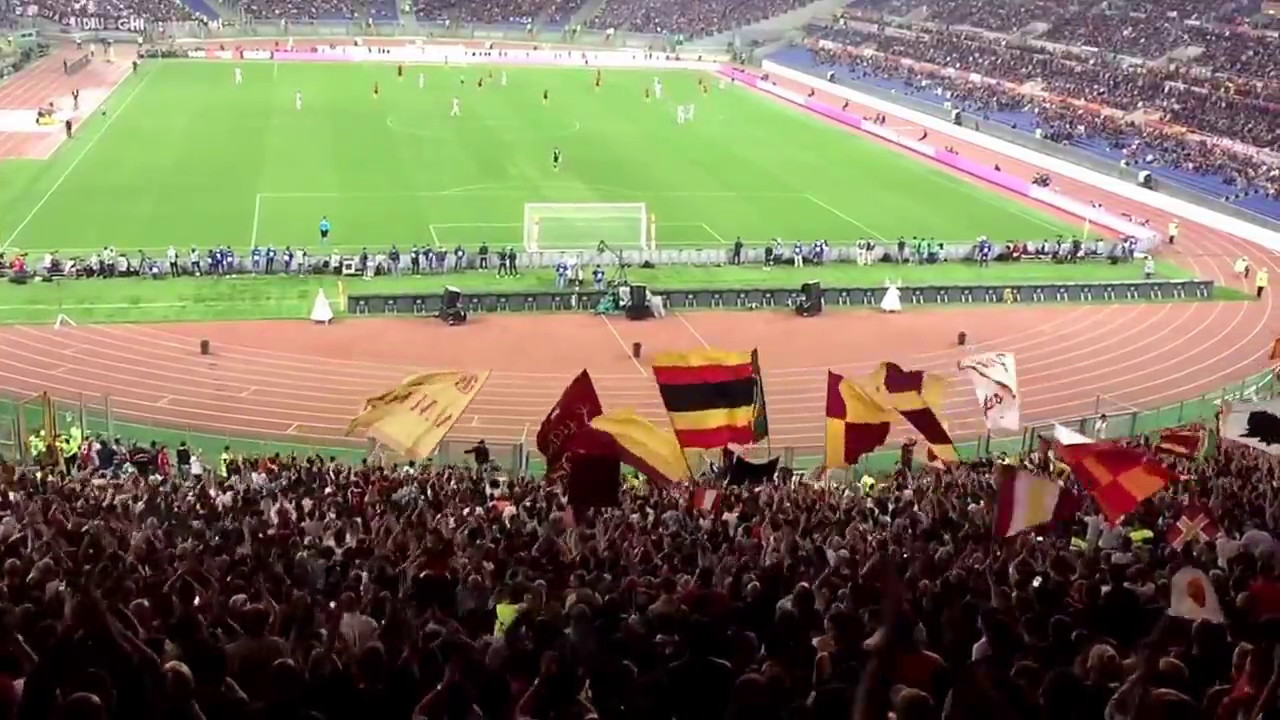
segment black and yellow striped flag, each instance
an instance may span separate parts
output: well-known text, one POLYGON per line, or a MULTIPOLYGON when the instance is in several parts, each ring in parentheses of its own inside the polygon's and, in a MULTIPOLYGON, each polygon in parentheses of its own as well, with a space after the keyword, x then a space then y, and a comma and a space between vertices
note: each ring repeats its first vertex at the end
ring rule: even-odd
POLYGON ((682 448, 717 449, 731 444, 749 445, 763 440, 768 434, 768 424, 757 352, 728 352, 709 349, 684 353, 664 353, 656 356, 652 367, 661 397, 678 440, 682 448))

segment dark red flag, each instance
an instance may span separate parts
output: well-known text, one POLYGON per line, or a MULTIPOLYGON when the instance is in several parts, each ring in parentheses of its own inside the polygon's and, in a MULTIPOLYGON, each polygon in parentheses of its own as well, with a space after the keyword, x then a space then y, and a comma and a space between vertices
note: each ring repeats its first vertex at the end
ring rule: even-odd
POLYGON ((565 389, 542 423, 536 437, 536 447, 546 460, 547 481, 553 483, 563 481, 566 475, 566 469, 560 466, 566 447, 577 431, 588 426, 591 420, 603 414, 602 406, 588 371, 584 369, 565 389))
POLYGON ((620 504, 621 480, 621 460, 616 441, 609 434, 590 427, 584 427, 576 432, 572 438, 566 443, 558 464, 563 478, 567 502, 577 512, 599 507, 615 507, 620 504))
POLYGON ((1204 426, 1199 424, 1194 424, 1181 427, 1162 429, 1154 448, 1157 453, 1184 458, 1197 458, 1204 452, 1208 434, 1204 426))

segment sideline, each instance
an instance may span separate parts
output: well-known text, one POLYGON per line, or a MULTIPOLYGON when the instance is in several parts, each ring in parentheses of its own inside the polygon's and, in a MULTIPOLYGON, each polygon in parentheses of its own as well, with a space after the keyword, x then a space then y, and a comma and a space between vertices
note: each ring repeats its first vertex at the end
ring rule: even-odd
MULTIPOLYGON (((106 121, 99 130, 82 148, 80 152, 17 227, 0 244, 0 252, 3 252, 10 247, 25 228, 76 168, 90 150, 107 131, 114 121, 124 110, 141 89, 159 70, 150 70, 134 87, 121 103, 108 117, 106 121)), ((110 96, 106 96, 101 104, 105 105, 110 96)), ((163 66, 158 64, 157 68, 163 66)))

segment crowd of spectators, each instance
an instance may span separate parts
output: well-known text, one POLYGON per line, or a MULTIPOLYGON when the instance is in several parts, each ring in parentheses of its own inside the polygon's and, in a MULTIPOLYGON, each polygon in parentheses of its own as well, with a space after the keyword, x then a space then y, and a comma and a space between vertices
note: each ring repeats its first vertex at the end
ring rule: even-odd
MULTIPOLYGON (((1243 32, 1238 29, 1213 29, 1202 27, 1190 27, 1189 32, 1192 42, 1204 51, 1194 62, 1212 69, 1214 72, 1231 76, 1237 85, 1245 78, 1268 83, 1274 88, 1280 88, 1280 65, 1274 61, 1280 54, 1280 39, 1273 35, 1243 32)), ((1280 92, 1276 97, 1280 101, 1280 92)))
POLYGON ((558 0, 551 2, 547 0, 489 0, 461 2, 457 0, 417 0, 414 11, 419 19, 498 25, 514 25, 525 26, 538 20, 544 12, 548 14, 550 24, 562 24, 581 3, 576 0, 558 0))
POLYGON ((72 18, 99 17, 116 19, 123 18, 141 18, 154 21, 191 21, 197 19, 192 10, 178 0, 38 0, 32 4, 38 13, 46 17, 59 18, 72 18))
POLYGON ((644 33, 663 33, 697 38, 748 25, 808 4, 810 0, 605 0, 603 6, 587 23, 589 27, 601 30, 613 29, 644 33))
POLYGON ((347 465, 319 457, 200 458, 187 448, 129 447, 95 438, 39 470, 1 464, 0 720, 287 719, 553 720, 799 720, 984 718, 1264 719, 1276 717, 1280 669, 1278 549, 1268 531, 1280 522, 1280 479, 1269 458, 1227 448, 1202 461, 1179 461, 1183 480, 1158 493, 1118 524, 1109 524, 1087 500, 1075 516, 1015 537, 993 540, 993 466, 986 461, 834 485, 768 479, 762 484, 726 488, 713 510, 694 509, 685 492, 629 485, 614 508, 572 509, 540 478, 507 478, 495 467, 347 465), (1183 566, 1203 569, 1223 607, 1223 623, 1170 617, 1171 577, 1183 566), (1223 535, 1175 549, 1164 534, 1193 500, 1213 514, 1223 535))
MULTIPOLYGON (((815 36, 849 46, 875 51, 819 55, 819 62, 844 64, 861 73, 903 80, 917 91, 941 93, 969 111, 1027 110, 1036 114, 1041 132, 1051 140, 1063 142, 1098 137, 1136 161, 1211 175, 1242 192, 1260 192, 1280 196, 1280 166, 1253 153, 1187 138, 1140 121, 1126 122, 1096 109, 1083 109, 1065 99, 1080 100, 1127 114, 1137 113, 1175 125, 1271 151, 1280 151, 1280 123, 1275 122, 1280 85, 1263 77, 1251 80, 1184 66, 1155 66, 1069 48, 1056 50, 1010 38, 1000 39, 968 32, 920 27, 888 30, 853 23, 823 28, 815 36), (926 62, 935 68, 900 63, 903 58, 926 62), (991 81, 973 82, 968 75, 975 73, 991 81)), ((1244 70, 1249 60, 1232 66, 1244 70)), ((1261 62, 1257 67, 1273 72, 1261 62)))
POLYGON ((324 20, 351 20, 357 16, 356 8, 352 0, 241 0, 238 6, 245 17, 260 20, 296 20, 301 21, 324 20))
POLYGON ((1190 43, 1199 28, 1211 24, 1238 24, 1259 13, 1259 3, 1254 0, 1232 0, 1224 3, 1207 0, 1116 0, 1100 3, 1059 3, 1042 0, 945 0, 925 3, 918 0, 854 0, 848 7, 859 12, 867 11, 897 17, 904 17, 920 9, 924 14, 915 16, 945 26, 963 26, 1010 34, 1042 24, 1042 39, 1072 45, 1090 47, 1138 57, 1157 58, 1180 46, 1190 43))

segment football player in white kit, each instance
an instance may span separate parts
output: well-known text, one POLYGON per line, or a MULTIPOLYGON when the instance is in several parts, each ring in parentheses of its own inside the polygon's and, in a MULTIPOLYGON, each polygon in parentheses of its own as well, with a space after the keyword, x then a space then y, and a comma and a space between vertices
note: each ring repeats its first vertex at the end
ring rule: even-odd
POLYGON ((450 117, 459 116, 460 114, 460 100, 455 97, 452 101, 452 105, 450 113, 450 117))
POLYGON ((295 94, 295 109, 300 111, 302 107, 303 101, 303 97, 301 92, 297 91, 295 94))
POLYGON ((234 84, 238 85, 242 84, 242 71, 240 67, 236 67, 234 70, 234 84))
POLYGON ((418 86, 420 90, 424 88, 425 84, 425 73, 419 73, 418 78, 418 86))
POLYGON ((655 77, 653 83, 654 94, 656 99, 661 100, 662 96, 662 84, 659 78, 655 77))

